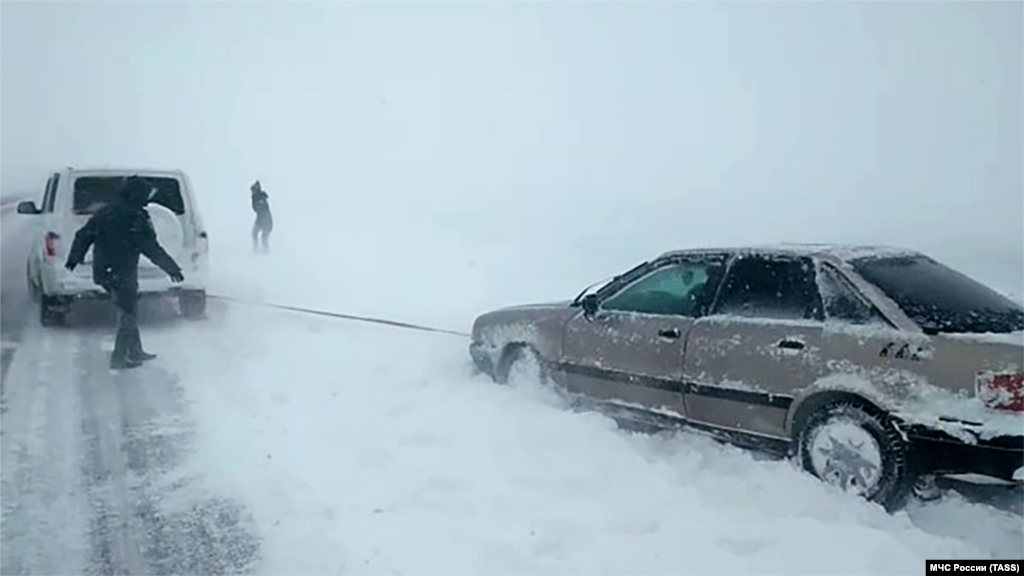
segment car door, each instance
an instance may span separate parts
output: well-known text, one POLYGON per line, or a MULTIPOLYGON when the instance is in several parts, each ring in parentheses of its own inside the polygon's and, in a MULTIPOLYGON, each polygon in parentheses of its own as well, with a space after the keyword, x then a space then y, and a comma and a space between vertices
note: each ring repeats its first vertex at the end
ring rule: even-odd
POLYGON ((671 418, 684 416, 681 382, 684 345, 693 322, 707 308, 724 268, 725 255, 699 255, 657 261, 597 292, 598 308, 592 316, 581 312, 567 324, 563 344, 562 367, 568 389, 599 402, 642 411, 657 410, 671 418))
POLYGON ((684 364, 684 377, 687 382, 685 401, 687 417, 695 422, 729 430, 783 438, 786 413, 796 389, 810 384, 821 376, 825 369, 821 351, 824 324, 821 297, 817 287, 814 261, 810 257, 767 254, 744 254, 733 258, 710 314, 696 321, 690 331, 684 364))

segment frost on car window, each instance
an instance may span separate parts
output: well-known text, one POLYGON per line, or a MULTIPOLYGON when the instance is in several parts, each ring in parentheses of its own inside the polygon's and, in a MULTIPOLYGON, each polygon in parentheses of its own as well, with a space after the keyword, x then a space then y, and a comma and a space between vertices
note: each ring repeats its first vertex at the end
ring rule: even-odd
POLYGON ((812 261, 808 258, 770 257, 760 255, 743 257, 736 260, 727 275, 716 312, 720 314, 778 320, 822 320, 821 306, 812 261))
POLYGON ((818 270, 818 284, 827 319, 850 324, 861 325, 884 323, 882 316, 872 305, 859 296, 855 288, 831 265, 823 264, 818 270))
POLYGON ((1024 329, 1024 309, 1018 304, 981 283, 926 256, 913 256, 857 259, 851 262, 857 273, 883 291, 916 323, 927 333, 1010 333, 1024 329))

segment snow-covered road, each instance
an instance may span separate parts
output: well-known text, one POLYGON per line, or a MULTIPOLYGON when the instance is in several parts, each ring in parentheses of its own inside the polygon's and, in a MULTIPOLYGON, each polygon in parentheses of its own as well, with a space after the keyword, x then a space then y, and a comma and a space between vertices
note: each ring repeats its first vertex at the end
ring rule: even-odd
MULTIPOLYGON (((1 312, 25 317, 2 384, 3 573, 66 573, 466 574, 922 574, 925 558, 1024 558, 1024 524, 1017 503, 1011 513, 956 495, 891 516, 858 499, 841 495, 784 462, 766 460, 689 433, 650 437, 623 432, 604 416, 568 411, 555 396, 527 381, 503 388, 471 372, 465 341, 458 337, 337 321, 246 306, 213 305, 205 322, 181 322, 161 303, 147 305, 142 329, 145 346, 161 356, 150 365, 129 374, 112 374, 104 364, 113 340, 113 314, 103 305, 80 310, 69 329, 42 329, 30 308, 1 312)), ((3 291, 17 291, 25 282, 7 252, 20 249, 5 218, 3 291)))
MULTIPOLYGON (((21 222, 5 210, 3 224, 3 374, 0 383, 0 499, 3 511, 0 568, 2 574, 105 574, 234 573, 254 570, 259 554, 258 533, 236 498, 204 490, 200 473, 188 466, 195 427, 179 377, 172 366, 158 362, 141 372, 116 374, 108 370, 115 317, 107 305, 89 306, 76 310, 69 328, 42 329, 24 283, 25 244, 21 222)), ((145 305, 141 319, 146 330, 173 325, 174 310, 160 304, 145 305)))

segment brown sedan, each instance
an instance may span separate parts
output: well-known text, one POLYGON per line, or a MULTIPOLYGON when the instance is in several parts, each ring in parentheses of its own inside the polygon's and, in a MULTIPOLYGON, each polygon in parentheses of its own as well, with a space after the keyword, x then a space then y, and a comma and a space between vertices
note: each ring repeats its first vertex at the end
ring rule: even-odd
POLYGON ((470 352, 477 367, 502 383, 520 366, 538 366, 542 380, 555 385, 576 402, 604 411, 620 422, 658 429, 685 426, 709 432, 722 440, 795 458, 810 474, 894 510, 915 487, 922 496, 941 474, 975 473, 1011 482, 1024 482, 1024 307, 980 283, 920 253, 903 249, 851 246, 781 246, 673 251, 645 262, 571 301, 506 308, 481 315, 474 323, 470 352))

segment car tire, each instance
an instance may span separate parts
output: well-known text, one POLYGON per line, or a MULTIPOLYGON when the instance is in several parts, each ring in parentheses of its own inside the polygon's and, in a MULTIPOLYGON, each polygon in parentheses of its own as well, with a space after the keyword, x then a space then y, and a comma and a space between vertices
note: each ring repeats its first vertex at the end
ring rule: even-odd
POLYGON ((179 296, 179 306, 182 316, 191 319, 200 319, 205 317, 207 296, 205 291, 201 290, 183 291, 179 296))
POLYGON ((547 374, 542 360, 538 352, 532 347, 524 345, 511 346, 503 356, 496 373, 498 384, 510 384, 526 380, 538 382, 543 385, 547 383, 547 374))
POLYGON ((40 298, 40 321, 43 327, 51 327, 64 325, 66 317, 66 310, 62 309, 56 297, 42 294, 40 298))
POLYGON ((904 505, 913 485, 913 477, 909 462, 909 448, 885 413, 866 404, 842 400, 827 404, 811 414, 800 431, 797 442, 797 456, 802 467, 816 477, 849 493, 853 493, 881 505, 889 512, 894 512, 904 505))

